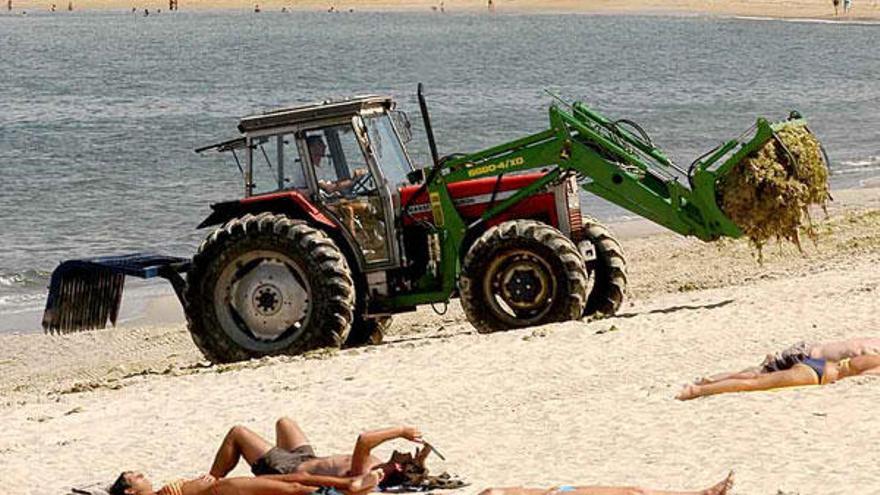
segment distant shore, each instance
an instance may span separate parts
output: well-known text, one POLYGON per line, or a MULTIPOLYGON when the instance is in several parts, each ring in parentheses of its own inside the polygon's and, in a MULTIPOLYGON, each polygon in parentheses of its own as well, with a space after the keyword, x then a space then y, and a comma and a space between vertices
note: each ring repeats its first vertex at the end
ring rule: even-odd
MULTIPOLYGON (((783 2, 767 0, 503 0, 493 0, 495 14, 524 13, 649 14, 707 15, 842 21, 880 20, 880 2, 876 0, 853 0, 850 12, 844 14, 842 0, 839 15, 835 16, 832 0, 792 0, 783 2)), ((220 9, 253 10, 257 4, 264 13, 277 12, 283 8, 289 11, 304 10, 328 10, 331 6, 337 11, 397 11, 418 12, 435 10, 439 13, 442 4, 446 13, 467 12, 489 12, 488 0, 322 0, 179 0, 180 11, 220 9)), ((168 10, 169 0, 73 0, 73 10, 124 10, 134 9, 168 10)), ((13 0, 13 12, 25 10, 32 12, 49 11, 53 2, 59 12, 67 10, 68 2, 64 0, 13 0)))

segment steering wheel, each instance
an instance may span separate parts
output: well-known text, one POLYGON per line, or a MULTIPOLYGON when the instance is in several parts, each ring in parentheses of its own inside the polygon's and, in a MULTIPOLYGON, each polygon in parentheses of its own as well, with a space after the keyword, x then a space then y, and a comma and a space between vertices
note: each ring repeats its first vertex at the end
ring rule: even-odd
POLYGON ((350 194, 355 195, 359 192, 363 192, 364 195, 368 194, 373 190, 368 188, 369 181, 370 181, 373 175, 365 168, 363 169, 368 171, 356 179, 355 179, 349 189, 350 194))

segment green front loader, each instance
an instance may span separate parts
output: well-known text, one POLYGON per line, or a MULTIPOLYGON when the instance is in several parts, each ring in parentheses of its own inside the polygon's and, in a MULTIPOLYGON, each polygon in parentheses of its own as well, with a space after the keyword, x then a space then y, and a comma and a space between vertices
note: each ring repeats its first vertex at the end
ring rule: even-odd
POLYGON ((431 167, 414 168, 405 147, 410 137, 409 122, 388 97, 371 96, 274 111, 241 119, 241 137, 196 150, 232 152, 240 166, 245 184, 243 198, 212 205, 213 213, 198 227, 214 227, 192 259, 133 255, 66 261, 54 272, 43 327, 52 332, 101 327, 116 319, 124 275, 169 278, 184 306, 193 340, 211 361, 222 362, 274 354, 293 354, 321 346, 359 345, 380 340, 393 315, 459 297, 468 320, 483 333, 574 319, 595 313, 612 314, 620 307, 626 288, 626 264, 620 243, 605 227, 580 211, 579 187, 680 234, 707 241, 744 234, 719 208, 718 183, 733 167, 771 141, 781 128, 806 126, 798 117, 773 125, 760 118, 753 129, 703 155, 684 170, 669 160, 634 121, 608 119, 581 103, 551 105, 548 130, 474 153, 439 156, 421 87, 418 96, 433 160, 431 167))

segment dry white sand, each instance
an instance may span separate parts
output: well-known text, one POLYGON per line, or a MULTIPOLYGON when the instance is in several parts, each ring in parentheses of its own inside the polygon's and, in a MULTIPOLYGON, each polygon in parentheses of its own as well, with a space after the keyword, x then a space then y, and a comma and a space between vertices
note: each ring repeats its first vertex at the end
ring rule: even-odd
POLYGON ((122 469, 141 469, 158 482, 205 472, 224 433, 232 424, 243 424, 269 436, 276 416, 289 415, 299 420, 320 453, 348 452, 360 430, 404 423, 418 425, 449 460, 432 466, 465 476, 474 486, 456 493, 472 493, 488 485, 578 483, 633 484, 675 488, 708 486, 733 468, 738 472, 736 494, 791 494, 880 493, 876 448, 880 435, 876 413, 880 379, 853 378, 825 387, 711 397, 681 404, 672 398, 681 384, 702 374, 755 364, 764 353, 799 340, 828 340, 880 333, 880 189, 836 193, 844 206, 822 225, 820 242, 803 257, 792 250, 769 249, 765 266, 757 266, 744 242, 708 245, 662 233, 626 240, 632 279, 630 299, 617 317, 590 322, 573 322, 493 335, 476 335, 454 305, 442 318, 426 310, 397 318, 389 344, 297 358, 275 358, 221 367, 205 367, 182 325, 108 330, 61 337, 26 335, 0 337, 0 494, 58 494, 74 483, 111 479, 122 469))

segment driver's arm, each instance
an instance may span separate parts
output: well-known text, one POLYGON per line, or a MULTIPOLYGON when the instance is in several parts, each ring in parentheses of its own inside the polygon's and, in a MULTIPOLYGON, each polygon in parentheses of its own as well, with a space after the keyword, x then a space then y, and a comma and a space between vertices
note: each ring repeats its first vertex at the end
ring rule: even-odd
POLYGON ((368 174, 368 170, 365 168, 358 168, 353 171, 353 177, 348 179, 342 179, 335 181, 319 180, 319 187, 328 193, 337 192, 346 190, 352 187, 356 181, 358 179, 368 174))
POLYGON ((319 181, 319 187, 326 192, 332 193, 337 192, 343 191, 350 188, 353 184, 353 181, 350 179, 343 179, 338 181, 319 181))

